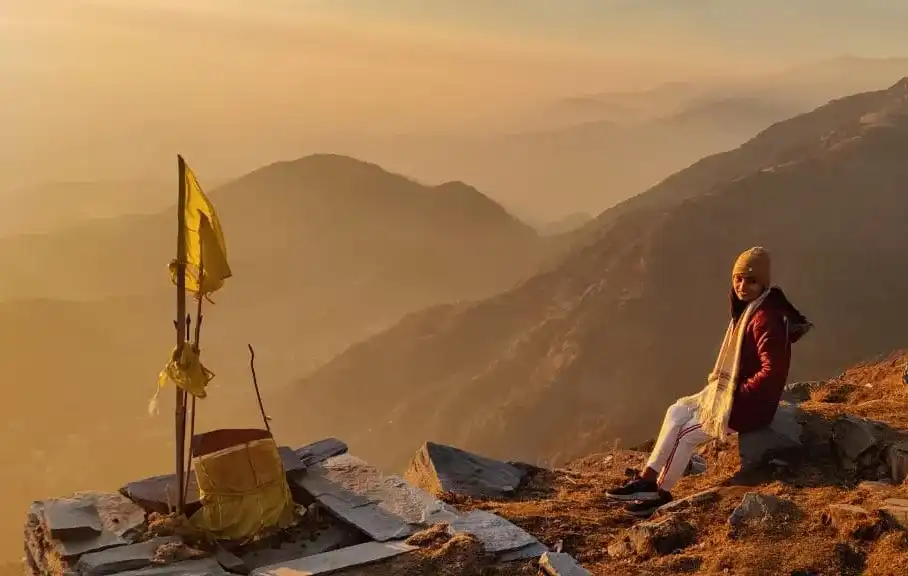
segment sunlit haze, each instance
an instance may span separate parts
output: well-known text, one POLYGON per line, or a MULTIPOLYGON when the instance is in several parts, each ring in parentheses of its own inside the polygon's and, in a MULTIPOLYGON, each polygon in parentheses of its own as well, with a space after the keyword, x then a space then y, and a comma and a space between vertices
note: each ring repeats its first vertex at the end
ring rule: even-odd
MULTIPOLYGON (((217 210, 233 274, 203 307, 202 360, 216 375, 199 407, 196 431, 262 425, 246 354, 253 345, 261 400, 279 444, 296 447, 333 435, 349 444, 350 452, 397 474, 427 439, 550 466, 655 436, 668 400, 697 391, 727 321, 729 265, 742 248, 764 242, 773 256, 773 274, 818 328, 797 351, 792 375, 812 381, 903 343, 908 311, 900 301, 907 195, 908 0, 108 0, 0 0, 0 364, 3 368, 0 457, 0 569, 22 557, 23 522, 30 502, 83 490, 116 490, 126 482, 174 471, 173 383, 164 388, 157 416, 146 409, 174 345, 175 290, 168 270, 177 246, 178 154, 184 157, 217 210)), ((596 523, 582 515, 585 525, 545 541, 572 540, 596 523)))
POLYGON ((898 2, 838 2, 834 11, 827 2, 652 2, 567 0, 482 2, 478 1, 199 0, 192 2, 145 0, 7 0, 0 7, 0 72, 4 76, 0 117, 5 133, 0 149, 0 183, 7 187, 58 179, 132 178, 170 172, 175 150, 192 158, 203 173, 232 177, 273 160, 295 157, 303 142, 324 135, 478 131, 499 124, 514 127, 515 118, 548 100, 586 93, 638 89, 666 81, 707 76, 740 76, 843 54, 879 57, 908 53, 904 28, 908 6, 898 2))

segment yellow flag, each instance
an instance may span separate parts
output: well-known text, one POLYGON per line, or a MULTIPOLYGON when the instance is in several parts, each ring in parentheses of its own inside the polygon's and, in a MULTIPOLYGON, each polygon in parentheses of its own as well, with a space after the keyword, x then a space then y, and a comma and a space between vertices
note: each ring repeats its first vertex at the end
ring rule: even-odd
MULTIPOLYGON (((215 209, 203 192, 193 172, 185 165, 185 181, 186 200, 185 204, 186 264, 186 287, 188 291, 204 295, 214 292, 222 287, 225 280, 232 275, 227 259, 225 239, 215 209), (199 284, 199 273, 202 268, 201 288, 199 284)), ((176 285, 178 276, 176 262, 172 262, 170 266, 171 279, 176 285)))

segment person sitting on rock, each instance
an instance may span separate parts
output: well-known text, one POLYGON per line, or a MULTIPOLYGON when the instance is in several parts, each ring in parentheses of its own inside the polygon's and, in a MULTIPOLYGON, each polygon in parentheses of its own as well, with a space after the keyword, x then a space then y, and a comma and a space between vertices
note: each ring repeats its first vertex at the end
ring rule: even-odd
POLYGON ((612 500, 634 502, 626 509, 636 516, 647 516, 672 499, 670 491, 683 475, 697 446, 713 439, 725 440, 729 434, 750 432, 769 426, 773 420, 788 376, 791 356, 791 344, 798 341, 813 326, 788 300, 781 289, 770 283, 770 255, 763 247, 757 246, 744 251, 737 259, 732 270, 731 318, 713 370, 707 379, 707 386, 699 394, 679 399, 667 410, 660 433, 644 470, 626 485, 608 491, 606 497, 612 500))

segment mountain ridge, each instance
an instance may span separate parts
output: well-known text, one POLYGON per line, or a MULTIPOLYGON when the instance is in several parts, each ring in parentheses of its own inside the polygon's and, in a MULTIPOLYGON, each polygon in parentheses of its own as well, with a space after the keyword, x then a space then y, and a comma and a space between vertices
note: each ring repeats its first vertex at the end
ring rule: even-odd
MULTIPOLYGON (((693 172, 679 173, 650 192, 658 197, 638 200, 640 206, 600 215, 588 244, 567 254, 553 270, 545 271, 503 294, 461 307, 436 308, 400 323, 384 335, 353 347, 297 385, 318 401, 323 418, 313 420, 381 464, 397 468, 413 449, 409 436, 430 437, 478 451, 556 463, 586 453, 615 438, 635 442, 672 398, 695 391, 708 367, 723 325, 728 269, 739 250, 760 242, 776 255, 775 272, 793 301, 822 328, 795 351, 795 375, 823 375, 899 342, 896 327, 877 328, 864 316, 847 308, 849 293, 836 278, 833 263, 846 267, 850 285, 867 276, 897 286, 899 274, 887 266, 904 240, 898 223, 908 212, 896 190, 908 184, 908 170, 900 163, 898 150, 908 143, 904 81, 885 90, 841 100, 763 132, 748 144, 758 152, 749 157, 738 152, 704 161, 693 172), (361 427, 345 425, 333 419, 339 410, 327 391, 339 398, 371 397, 370 411, 345 410, 361 427), (889 107, 887 123, 861 123, 868 113, 889 107), (841 236, 841 222, 849 222, 853 245, 841 236), (835 346, 835 334, 848 334, 849 346, 835 346), (631 390, 653 401, 635 405, 631 390), (580 438, 572 443, 561 442, 558 436, 580 438), (384 421, 371 413, 395 415, 384 421), (684 330, 684 337, 670 336, 673 330, 684 330), (856 205, 854 190, 863 191, 856 205)), ((870 315, 887 312, 895 326, 908 319, 893 295, 878 284, 865 289, 875 300, 870 315)))

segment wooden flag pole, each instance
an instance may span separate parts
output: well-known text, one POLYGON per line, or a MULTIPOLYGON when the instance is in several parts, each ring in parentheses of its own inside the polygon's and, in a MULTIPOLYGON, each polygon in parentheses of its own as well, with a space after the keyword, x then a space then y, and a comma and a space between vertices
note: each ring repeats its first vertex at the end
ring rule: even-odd
MULTIPOLYGON (((177 237, 177 254, 176 258, 177 274, 177 331, 177 343, 176 350, 177 360, 181 358, 183 347, 186 341, 186 244, 185 216, 186 202, 186 167, 184 159, 178 154, 178 191, 177 220, 178 224, 177 237)), ((182 515, 185 502, 184 467, 186 412, 186 392, 180 387, 175 385, 176 393, 175 422, 175 445, 176 475, 178 486, 177 513, 182 515)))
MULTIPOLYGON (((204 274, 203 252, 201 248, 202 239, 200 236, 200 249, 198 279, 196 318, 193 347, 197 355, 200 353, 200 336, 203 317, 202 312, 202 306, 203 296, 201 291, 204 274)), ((189 452, 187 456, 187 462, 185 474, 183 481, 183 490, 184 498, 188 491, 189 481, 191 473, 191 463, 193 455, 192 445, 192 441, 194 437, 196 418, 196 397, 192 395, 191 399, 189 441, 189 452)), ((187 329, 187 339, 189 335, 187 329)))

